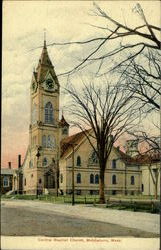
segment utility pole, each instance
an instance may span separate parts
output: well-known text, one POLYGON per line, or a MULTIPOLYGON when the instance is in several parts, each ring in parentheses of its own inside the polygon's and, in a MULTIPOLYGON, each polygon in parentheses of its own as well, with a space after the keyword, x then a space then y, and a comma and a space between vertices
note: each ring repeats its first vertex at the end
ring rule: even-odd
POLYGON ((73 148, 72 157, 72 207, 75 203, 75 199, 74 194, 75 189, 74 182, 74 146, 72 143, 72 150, 73 148))
POLYGON ((36 198, 38 198, 38 165, 39 157, 41 156, 39 150, 40 152, 40 148, 38 147, 36 156, 37 158, 37 177, 36 190, 36 198))
POLYGON ((58 198, 58 194, 59 182, 59 148, 58 146, 57 155, 57 159, 56 172, 56 195, 58 198))
POLYGON ((71 145, 72 149, 72 207, 75 203, 75 192, 74 177, 74 146, 78 145, 74 143, 69 143, 67 144, 71 145))
POLYGON ((127 194, 127 178, 126 167, 126 163, 125 165, 125 197, 127 194))

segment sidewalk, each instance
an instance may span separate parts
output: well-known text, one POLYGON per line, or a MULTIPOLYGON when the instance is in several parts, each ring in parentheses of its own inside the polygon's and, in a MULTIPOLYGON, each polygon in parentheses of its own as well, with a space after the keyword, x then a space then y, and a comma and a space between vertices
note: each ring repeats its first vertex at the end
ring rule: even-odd
POLYGON ((86 205, 84 204, 72 206, 71 204, 54 204, 40 201, 18 200, 13 200, 3 201, 2 199, 1 203, 5 204, 5 206, 19 206, 30 207, 37 210, 44 211, 50 211, 65 215, 73 216, 79 218, 89 219, 91 220, 110 223, 132 228, 139 229, 148 232, 156 233, 160 233, 160 215, 140 212, 125 211, 103 208, 98 208, 94 207, 91 205, 86 205))

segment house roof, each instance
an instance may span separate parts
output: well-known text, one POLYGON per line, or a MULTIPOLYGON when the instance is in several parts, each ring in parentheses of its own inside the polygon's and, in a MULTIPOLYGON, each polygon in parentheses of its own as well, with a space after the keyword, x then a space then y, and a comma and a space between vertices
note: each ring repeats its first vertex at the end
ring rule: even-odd
MULTIPOLYGON (((154 153, 154 152, 150 154, 139 154, 133 157, 130 156, 122 151, 117 147, 114 146, 114 148, 120 156, 120 160, 121 159, 127 164, 148 164, 152 163, 159 162, 161 158, 159 153, 154 153)), ((65 157, 66 156, 70 153, 72 152, 72 145, 79 145, 81 141, 85 138, 85 133, 91 131, 91 129, 80 132, 66 138, 61 141, 61 157, 65 157)))
POLYGON ((79 145, 79 143, 83 140, 81 139, 85 138, 85 133, 88 133, 90 130, 91 129, 87 130, 77 133, 66 138, 61 141, 61 157, 63 157, 70 153, 72 150, 72 145, 74 146, 79 145))
POLYGON ((13 175, 15 171, 15 169, 3 168, 1 168, 1 175, 13 175))
POLYGON ((130 156, 123 152, 119 150, 120 156, 121 154, 122 160, 123 160, 128 164, 148 164, 152 163, 159 162, 161 158, 159 153, 151 152, 152 153, 139 154, 133 157, 130 156))
POLYGON ((157 153, 155 152, 150 152, 152 153, 140 154, 135 157, 134 158, 135 161, 141 164, 145 164, 156 163, 160 161, 161 159, 161 153, 160 155, 158 151, 157 153))

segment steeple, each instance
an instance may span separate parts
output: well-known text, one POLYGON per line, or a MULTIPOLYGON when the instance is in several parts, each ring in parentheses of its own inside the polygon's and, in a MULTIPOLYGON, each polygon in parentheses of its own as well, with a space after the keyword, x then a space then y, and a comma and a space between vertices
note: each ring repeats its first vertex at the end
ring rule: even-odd
POLYGON ((39 61, 37 68, 37 82, 40 83, 44 81, 44 76, 45 78, 47 71, 48 73, 48 69, 49 71, 50 69, 54 76, 55 76, 54 68, 48 54, 46 43, 46 41, 44 38, 44 43, 41 55, 39 61))

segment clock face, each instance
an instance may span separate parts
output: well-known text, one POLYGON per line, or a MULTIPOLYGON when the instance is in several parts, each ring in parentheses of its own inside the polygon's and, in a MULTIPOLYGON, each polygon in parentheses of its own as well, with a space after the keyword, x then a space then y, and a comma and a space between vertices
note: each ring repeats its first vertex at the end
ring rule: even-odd
POLYGON ((47 79, 46 81, 46 85, 48 89, 53 89, 54 87, 54 83, 52 79, 47 79))

